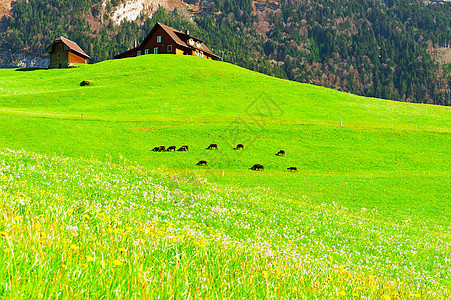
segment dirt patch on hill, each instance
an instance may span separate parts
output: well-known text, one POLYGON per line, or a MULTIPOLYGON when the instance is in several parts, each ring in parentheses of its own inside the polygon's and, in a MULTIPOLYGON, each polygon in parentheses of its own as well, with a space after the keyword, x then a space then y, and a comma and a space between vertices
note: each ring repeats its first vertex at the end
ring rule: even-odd
POLYGON ((134 130, 148 132, 156 131, 156 129, 146 128, 147 127, 142 127, 136 126, 138 127, 131 128, 134 130))
POLYGON ((451 48, 436 48, 431 50, 430 51, 432 56, 438 63, 443 64, 451 63, 451 48))

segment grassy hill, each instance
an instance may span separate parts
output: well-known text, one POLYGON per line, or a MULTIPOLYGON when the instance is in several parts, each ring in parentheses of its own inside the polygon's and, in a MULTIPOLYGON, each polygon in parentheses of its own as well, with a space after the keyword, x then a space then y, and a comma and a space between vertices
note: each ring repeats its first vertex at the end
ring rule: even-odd
MULTIPOLYGON (((447 295, 445 289, 450 287, 449 246, 451 227, 450 189, 451 151, 451 110, 447 107, 402 103, 361 97, 324 88, 277 79, 224 63, 189 57, 151 55, 137 58, 106 62, 64 70, 0 70, 0 148, 20 149, 50 155, 45 161, 57 161, 57 165, 42 169, 51 173, 54 168, 68 168, 68 174, 89 173, 86 180, 66 186, 62 178, 51 178, 49 188, 36 171, 15 176, 4 166, 26 166, 31 170, 40 161, 4 153, 2 190, 11 194, 24 193, 32 200, 44 189, 73 199, 70 204, 60 200, 43 199, 45 205, 36 204, 45 215, 49 206, 62 213, 62 218, 52 217, 50 221, 67 225, 67 210, 79 200, 87 205, 74 218, 88 211, 91 218, 102 213, 114 216, 114 210, 89 209, 89 195, 101 196, 97 190, 110 184, 98 182, 95 175, 110 176, 102 168, 87 161, 98 160, 114 165, 119 177, 131 176, 138 181, 143 176, 121 169, 132 161, 158 173, 145 173, 144 177, 193 178, 182 186, 163 180, 165 189, 209 194, 195 199, 206 211, 226 209, 231 214, 222 223, 191 207, 184 213, 195 217, 196 224, 209 226, 238 241, 250 239, 248 247, 252 248, 255 241, 296 249, 295 257, 306 256, 317 262, 312 270, 302 270, 298 275, 308 281, 309 288, 288 292, 296 283, 283 283, 271 292, 258 284, 269 273, 260 268, 254 284, 260 296, 293 295, 320 296, 362 294, 354 283, 331 276, 337 273, 347 277, 376 273, 381 278, 376 285, 369 279, 365 281, 365 295, 393 295, 401 291, 399 285, 390 292, 390 280, 399 280, 410 286, 401 296, 437 297, 447 295), (161 153, 151 152, 152 147, 189 145, 190 152, 161 153), (207 188, 191 175, 199 175, 220 185, 207 188), (341 281, 324 289, 317 289, 330 277, 341 281), (248 169, 257 162, 265 166, 264 172, 254 172, 248 169), (83 159, 74 165, 58 155, 83 159), (219 144, 218 152, 204 149, 211 143, 219 144), (92 86, 79 87, 81 80, 91 80, 92 86), (197 167, 196 162, 208 160, 209 167, 197 167), (232 149, 238 142, 245 145, 244 151, 232 149), (287 172, 286 167, 296 166, 300 172, 287 172), (287 152, 282 158, 275 155, 281 148, 287 152), (233 191, 240 193, 239 201, 233 199, 233 191), (33 182, 33 188, 25 188, 24 182, 33 182), (319 262, 328 260, 328 267, 319 262), (86 190, 88 184, 95 186, 86 190)), ((174 227, 181 230, 189 221, 173 203, 148 207, 138 192, 134 203, 151 210, 141 216, 129 215, 119 224, 102 225, 122 228, 128 222, 137 222, 143 229, 158 209, 169 213, 165 220, 184 219, 174 227)), ((14 228, 14 214, 25 215, 30 212, 16 207, 11 196, 5 203, 14 210, 4 212, 4 228, 14 228)), ((229 253, 220 259, 242 266, 248 260, 229 253)), ((288 278, 297 265, 283 264, 288 278)), ((85 232, 96 236, 106 226, 85 232)), ((275 263, 270 259, 254 263, 260 266, 275 263)), ((243 295, 247 289, 245 284, 238 294, 243 295)), ((213 296, 199 287, 200 294, 213 296)), ((169 253, 167 263, 174 260, 169 253)), ((185 270, 186 277, 194 272, 185 270)), ((273 283, 281 278, 271 277, 273 283)), ((58 174, 67 176, 63 169, 58 174)))

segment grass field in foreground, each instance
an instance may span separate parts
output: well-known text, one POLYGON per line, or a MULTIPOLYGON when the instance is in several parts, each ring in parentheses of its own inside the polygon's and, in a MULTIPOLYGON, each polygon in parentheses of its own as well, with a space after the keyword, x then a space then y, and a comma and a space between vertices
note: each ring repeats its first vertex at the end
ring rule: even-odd
POLYGON ((430 231, 407 223, 395 224, 383 222, 375 211, 365 210, 355 213, 337 204, 310 205, 304 198, 281 197, 263 188, 245 189, 212 184, 196 176, 184 177, 172 174, 149 171, 124 160, 118 165, 96 161, 47 156, 21 151, 0 151, 0 260, 0 296, 13 299, 44 298, 122 299, 175 298, 238 298, 355 299, 446 299, 450 297, 450 235, 430 231))
MULTIPOLYGON (((367 276, 380 275, 383 282, 404 276, 411 287, 420 282, 422 289, 445 295, 451 284, 445 274, 449 273, 449 262, 440 255, 449 254, 449 238, 451 231, 451 208, 448 204, 451 194, 451 141, 450 137, 451 119, 450 108, 396 102, 360 97, 320 87, 276 79, 228 64, 189 57, 150 55, 137 58, 105 62, 73 69, 21 71, 0 69, 0 148, 24 149, 39 153, 102 161, 120 166, 124 158, 159 173, 186 176, 199 175, 220 184, 217 189, 236 189, 249 195, 263 193, 274 221, 286 215, 292 218, 280 223, 299 228, 310 221, 295 222, 304 209, 320 216, 313 222, 318 225, 330 218, 337 219, 327 227, 338 226, 349 239, 348 257, 334 256, 334 264, 346 266, 367 276), (353 216, 380 228, 377 232, 391 244, 414 248, 412 255, 395 255, 394 246, 388 250, 365 244, 373 231, 364 226, 361 231, 355 231, 353 216), (155 153, 150 151, 154 146, 190 145, 188 153, 155 153), (253 172, 248 169, 257 162, 265 166, 265 172, 253 172), (209 161, 209 168, 200 168, 195 165, 201 158, 209 161), (92 80, 92 87, 79 87, 81 80, 92 80), (219 151, 204 150, 211 143, 219 144, 219 151), (245 151, 232 150, 237 143, 245 144, 245 151), (284 170, 292 165, 298 167, 299 172, 291 173, 284 170), (288 153, 283 158, 274 155, 282 148, 288 153), (387 265, 373 257, 379 257, 396 265, 387 265), (354 253, 361 251, 366 253, 365 259, 354 253), (425 272, 414 277, 417 267, 425 272), (333 216, 320 215, 331 211, 335 212, 333 216), (381 268, 371 263, 372 259, 381 264, 381 268)), ((316 236, 304 248, 327 244, 340 254, 337 244, 343 247, 330 231, 317 231, 314 226, 316 236)), ((224 227, 225 234, 245 239, 253 236, 253 231, 224 227)), ((316 249, 311 258, 322 260, 325 252, 316 249)), ((216 201, 225 197, 221 193, 210 196, 216 201)), ((314 289, 307 295, 324 295, 314 289)), ((208 225, 200 215, 196 222, 208 225)), ((59 210, 65 210, 65 203, 58 203, 59 210)), ((268 235, 259 241, 270 243, 268 235)), ((377 235, 372 242, 382 242, 377 235)))

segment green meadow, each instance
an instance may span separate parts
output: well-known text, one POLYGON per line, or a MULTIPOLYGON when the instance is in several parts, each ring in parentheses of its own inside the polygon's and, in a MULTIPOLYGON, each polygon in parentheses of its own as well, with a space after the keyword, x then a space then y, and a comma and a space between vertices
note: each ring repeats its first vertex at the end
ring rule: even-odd
POLYGON ((183 56, 150 55, 60 70, 0 70, 0 227, 3 259, 9 263, 0 267, 0 294, 10 298, 154 298, 160 295, 188 298, 300 298, 433 299, 450 297, 451 281, 451 205, 451 108, 396 102, 357 96, 317 86, 277 79, 225 63, 183 56), (189 145, 189 152, 152 152, 153 147, 189 145), (256 163, 264 165, 265 171, 249 170, 256 163), (207 168, 195 165, 200 159, 208 162, 207 168), (92 81, 91 86, 79 87, 82 80, 92 81), (205 150, 212 143, 218 144, 218 150, 205 150), (244 144, 244 150, 234 150, 238 143, 244 144), (275 155, 281 148, 287 153, 283 156, 275 155), (288 172, 287 167, 297 167, 297 172, 288 172))

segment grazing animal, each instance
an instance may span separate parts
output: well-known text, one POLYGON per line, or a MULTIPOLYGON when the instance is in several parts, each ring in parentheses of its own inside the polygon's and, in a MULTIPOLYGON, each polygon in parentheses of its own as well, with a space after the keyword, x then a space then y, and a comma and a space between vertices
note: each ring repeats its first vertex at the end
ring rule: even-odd
POLYGON ((264 166, 260 164, 256 164, 254 165, 249 169, 256 171, 262 171, 264 170, 264 166))
POLYGON ((91 85, 91 82, 86 80, 85 80, 81 82, 80 85, 81 86, 86 86, 91 85))
POLYGON ((297 167, 290 167, 286 169, 289 171, 296 171, 297 173, 297 170, 298 172, 297 167))
POLYGON ((161 147, 154 147, 152 150, 152 151, 159 152, 161 151, 161 147))
POLYGON ((238 144, 235 149, 237 149, 235 150, 244 149, 244 145, 242 144, 238 144))
POLYGON ((275 155, 279 156, 281 156, 285 155, 285 151, 284 150, 281 150, 275 155))
POLYGON ((160 148, 159 152, 164 152, 166 150, 165 146, 161 146, 158 148, 160 148))
POLYGON ((205 149, 212 150, 213 149, 218 150, 218 148, 217 144, 210 144, 210 146, 205 149))
POLYGON ((185 147, 188 152, 189 148, 187 145, 186 145, 181 146, 184 147, 185 147))
POLYGON ((172 151, 170 150, 175 151, 176 151, 176 146, 172 146, 168 147, 166 151, 172 151))
POLYGON ((198 162, 197 165, 202 166, 208 166, 207 162, 208 161, 202 160, 198 162))
POLYGON ((188 150, 187 146, 182 146, 176 151, 188 151, 188 150))

